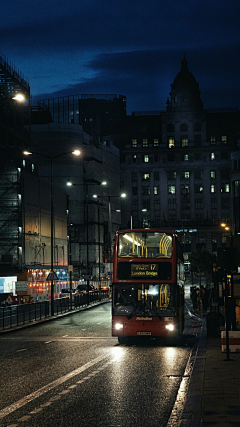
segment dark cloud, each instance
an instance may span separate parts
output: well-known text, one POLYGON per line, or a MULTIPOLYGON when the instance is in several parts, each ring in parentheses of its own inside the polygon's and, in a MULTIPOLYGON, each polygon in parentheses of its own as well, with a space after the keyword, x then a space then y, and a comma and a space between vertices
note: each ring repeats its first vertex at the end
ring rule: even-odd
MULTIPOLYGON (((133 110, 165 110, 166 101, 175 77, 180 70, 184 52, 183 50, 159 50, 145 51, 105 54, 98 55, 86 65, 91 70, 95 72, 95 77, 85 78, 75 85, 67 85, 63 90, 52 93, 53 97, 63 96, 72 94, 93 93, 113 93, 126 95, 128 114, 133 110)), ((238 83, 239 77, 235 72, 235 68, 240 69, 240 57, 235 58, 235 47, 212 50, 208 49, 200 50, 189 50, 185 52, 189 67, 200 86, 201 96, 205 107, 219 106, 224 107, 238 107, 240 90, 238 83)), ((40 98, 47 97, 47 93, 40 98)))
POLYGON ((238 83, 240 71, 239 56, 240 31, 239 26, 240 4, 239 0, 207 0, 200 2, 172 0, 161 2, 154 0, 123 0, 116 2, 109 0, 78 0, 40 2, 36 0, 24 0, 24 8, 18 0, 8 0, 1 11, 0 24, 1 49, 29 79, 34 103, 38 98, 85 93, 120 93, 127 96, 128 111, 140 109, 164 109, 170 86, 179 70, 184 51, 189 62, 189 68, 199 83, 203 102, 206 107, 215 102, 237 105, 239 101, 238 83))

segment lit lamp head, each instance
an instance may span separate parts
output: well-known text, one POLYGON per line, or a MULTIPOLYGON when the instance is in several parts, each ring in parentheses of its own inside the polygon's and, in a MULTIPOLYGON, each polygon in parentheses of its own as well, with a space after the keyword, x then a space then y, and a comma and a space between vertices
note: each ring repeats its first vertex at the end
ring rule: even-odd
POLYGON ((12 99, 18 101, 19 102, 23 102, 25 99, 24 95, 23 95, 19 93, 15 95, 12 99))
POLYGON ((72 154, 76 156, 80 156, 81 155, 81 151, 77 149, 73 151, 72 154))

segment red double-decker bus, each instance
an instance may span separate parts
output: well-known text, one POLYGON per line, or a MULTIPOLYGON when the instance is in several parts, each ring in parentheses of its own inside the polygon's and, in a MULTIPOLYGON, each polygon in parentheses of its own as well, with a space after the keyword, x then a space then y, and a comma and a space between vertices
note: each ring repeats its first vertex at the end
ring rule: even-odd
POLYGON ((121 231, 116 232, 113 256, 112 291, 112 335, 118 337, 119 343, 124 343, 127 337, 147 336, 157 338, 164 337, 180 338, 184 327, 184 269, 183 248, 177 235, 173 232, 147 228, 121 231))

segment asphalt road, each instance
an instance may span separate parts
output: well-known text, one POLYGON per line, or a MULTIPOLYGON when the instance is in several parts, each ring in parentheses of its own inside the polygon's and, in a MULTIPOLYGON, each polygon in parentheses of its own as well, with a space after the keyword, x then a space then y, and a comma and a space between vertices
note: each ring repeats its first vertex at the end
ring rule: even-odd
POLYGON ((116 338, 111 337, 111 303, 106 303, 99 306, 43 324, 9 333, 0 337, 0 394, 0 425, 11 427, 37 427, 104 426, 162 427, 166 426, 178 392, 191 349, 185 346, 174 347, 166 343, 160 345, 153 342, 141 342, 128 345, 119 345, 116 338))

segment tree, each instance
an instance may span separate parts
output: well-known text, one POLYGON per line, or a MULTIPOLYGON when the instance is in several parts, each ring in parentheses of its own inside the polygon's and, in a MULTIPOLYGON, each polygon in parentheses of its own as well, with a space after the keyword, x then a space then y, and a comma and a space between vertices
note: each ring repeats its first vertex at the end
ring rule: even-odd
POLYGON ((204 247, 200 249, 199 249, 195 252, 191 254, 190 254, 189 258, 190 264, 190 269, 192 273, 202 273, 205 275, 206 279, 206 284, 212 272, 212 268, 213 260, 212 256, 204 247))

